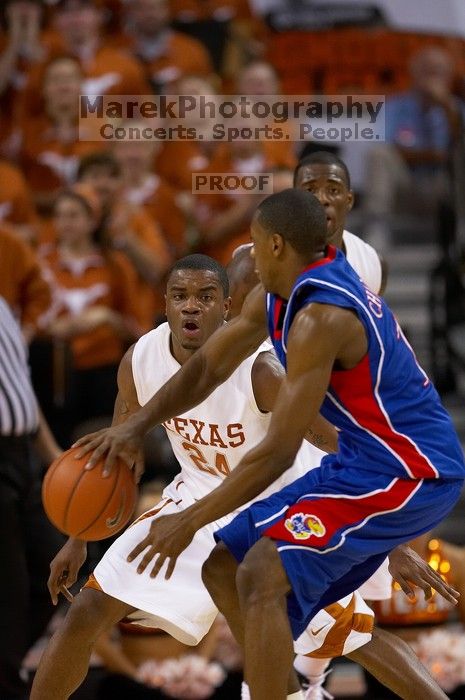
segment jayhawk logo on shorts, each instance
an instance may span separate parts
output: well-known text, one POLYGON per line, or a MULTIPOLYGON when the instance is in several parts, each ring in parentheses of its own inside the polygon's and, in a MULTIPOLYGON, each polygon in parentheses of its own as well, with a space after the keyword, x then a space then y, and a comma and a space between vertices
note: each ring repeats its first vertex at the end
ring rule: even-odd
POLYGON ((326 528, 318 517, 312 514, 300 513, 293 514, 290 518, 286 519, 285 524, 286 529, 291 532, 294 538, 301 540, 310 538, 311 536, 322 537, 326 534, 326 528))

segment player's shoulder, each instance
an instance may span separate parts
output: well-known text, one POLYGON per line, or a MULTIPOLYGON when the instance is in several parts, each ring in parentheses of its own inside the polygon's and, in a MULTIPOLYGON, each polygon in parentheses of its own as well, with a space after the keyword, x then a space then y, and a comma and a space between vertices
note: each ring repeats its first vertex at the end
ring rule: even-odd
POLYGON ((266 378, 278 375, 280 376, 283 372, 283 368, 271 346, 268 347, 264 344, 258 351, 251 368, 252 384, 256 381, 266 380, 266 378))
POLYGON ((120 361, 120 363, 118 368, 117 381, 119 389, 129 381, 133 379, 133 374, 132 365, 134 350, 136 342, 127 349, 127 350, 120 361))
POLYGON ((149 331, 140 337, 133 346, 132 359, 132 363, 142 363, 148 355, 153 357, 153 354, 157 349, 164 350, 165 346, 168 342, 170 331, 168 323, 162 323, 155 328, 149 331))
POLYGON ((335 340, 340 341, 354 332, 354 327, 359 326, 359 321, 351 309, 325 300, 321 302, 314 300, 302 307, 296 314, 292 322, 288 342, 288 348, 292 345, 306 351, 310 343, 319 342, 323 337, 331 342, 335 340))
POLYGON ((379 260, 380 256, 374 247, 368 243, 358 236, 350 232, 351 231, 344 230, 343 235, 343 240, 347 253, 348 258, 351 251, 356 251, 379 260))
POLYGON ((385 262, 375 248, 357 236, 346 230, 343 231, 343 241, 346 253, 346 258, 349 263, 371 290, 377 294, 381 294, 385 288, 387 276, 387 267, 385 262))

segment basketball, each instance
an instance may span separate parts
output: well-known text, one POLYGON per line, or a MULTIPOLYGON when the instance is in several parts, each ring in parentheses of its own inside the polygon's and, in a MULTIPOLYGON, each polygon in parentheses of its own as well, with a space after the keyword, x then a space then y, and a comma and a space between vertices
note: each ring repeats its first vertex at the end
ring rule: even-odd
POLYGON ((104 459, 100 460, 92 470, 85 472, 84 467, 89 458, 89 454, 77 460, 76 455, 80 448, 72 448, 65 452, 51 464, 44 478, 42 489, 42 498, 45 511, 50 521, 61 531, 67 535, 88 541, 102 540, 111 536, 120 531, 128 522, 134 510, 137 494, 137 488, 133 478, 133 473, 123 460, 117 460, 109 476, 103 479, 102 472, 104 459))

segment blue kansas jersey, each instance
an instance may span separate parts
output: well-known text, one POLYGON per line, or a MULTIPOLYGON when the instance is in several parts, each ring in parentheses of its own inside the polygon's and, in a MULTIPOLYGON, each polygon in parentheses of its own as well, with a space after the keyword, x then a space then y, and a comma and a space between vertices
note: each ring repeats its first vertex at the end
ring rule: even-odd
POLYGON ((392 313, 383 300, 368 289, 347 262, 343 253, 329 245, 325 258, 309 266, 297 279, 288 303, 273 295, 268 295, 267 301, 269 332, 279 359, 286 368, 287 339, 294 317, 304 307, 313 302, 343 307, 355 311, 366 331, 369 351, 355 368, 343 371, 333 370, 329 387, 320 412, 340 430, 338 462, 341 466, 369 470, 399 477, 416 479, 427 478, 460 479, 465 476, 465 469, 461 447, 450 418, 445 410, 433 385, 419 365, 412 350, 392 313))

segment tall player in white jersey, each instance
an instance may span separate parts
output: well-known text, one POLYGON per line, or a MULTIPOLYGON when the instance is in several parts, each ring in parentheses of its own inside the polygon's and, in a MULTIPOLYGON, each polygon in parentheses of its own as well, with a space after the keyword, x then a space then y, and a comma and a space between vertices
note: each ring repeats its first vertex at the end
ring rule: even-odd
POLYGON ((369 288, 378 295, 382 295, 386 286, 387 276, 387 267, 374 248, 352 233, 345 229, 346 218, 354 203, 354 196, 350 184, 350 174, 344 162, 332 153, 325 151, 319 151, 303 158, 298 164, 294 173, 294 187, 309 191, 317 197, 325 209, 327 218, 329 242, 344 252, 349 262, 369 288))
MULTIPOLYGON (((201 565, 214 545, 212 533, 218 524, 202 531, 180 559, 172 580, 151 579, 148 572, 139 576, 135 565, 127 563, 127 555, 147 532, 156 517, 182 509, 215 487, 227 474, 250 443, 259 439, 269 420, 265 412, 272 408, 282 374, 272 355, 265 348, 248 361, 205 403, 165 425, 181 465, 181 473, 168 487, 161 502, 126 531, 110 549, 96 569, 88 586, 76 597, 63 627, 52 640, 38 671, 31 697, 52 700, 68 697, 85 676, 91 649, 96 638, 121 618, 129 616, 140 624, 160 627, 186 643, 195 644, 206 633, 216 614, 216 610, 200 578, 201 565)), ((167 292, 167 307, 169 323, 144 336, 122 362, 119 373, 119 393, 115 408, 115 423, 121 422, 138 409, 223 322, 229 305, 223 271, 215 262, 203 256, 193 256, 180 262, 170 277, 167 292)), ((300 639, 300 651, 311 652, 324 645, 326 634, 320 634, 320 626, 338 633, 340 627, 346 649, 354 648, 369 638, 370 614, 358 596, 349 597, 354 614, 348 626, 343 622, 349 615, 323 612, 322 623, 315 619, 309 632, 300 639), (366 622, 365 628, 353 629, 352 621, 366 622)), ((85 543, 70 540, 53 562, 49 586, 54 599, 76 580, 77 572, 85 556, 85 543)), ((365 652, 358 650, 356 658, 375 672, 383 665, 378 660, 390 658, 392 669, 405 662, 405 651, 393 648, 390 641, 380 641, 365 652)), ((333 448, 334 434, 331 427, 323 423, 314 431, 333 448)), ((411 679, 421 683, 421 670, 413 668, 411 679)), ((382 680, 387 679, 385 668, 382 680)))

